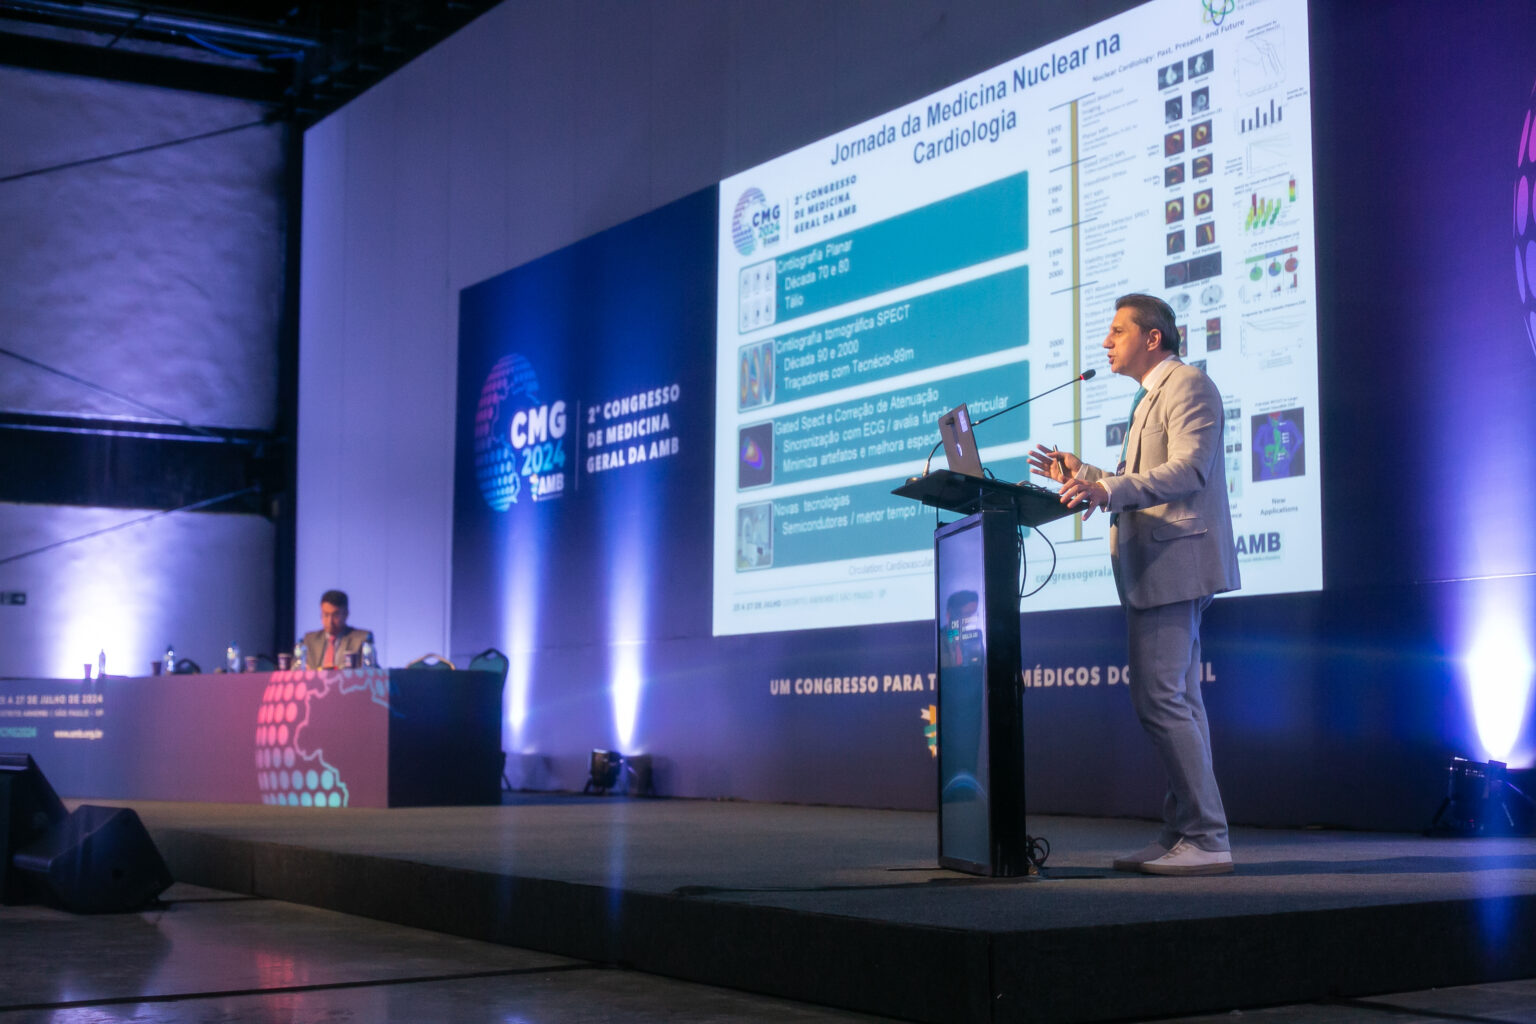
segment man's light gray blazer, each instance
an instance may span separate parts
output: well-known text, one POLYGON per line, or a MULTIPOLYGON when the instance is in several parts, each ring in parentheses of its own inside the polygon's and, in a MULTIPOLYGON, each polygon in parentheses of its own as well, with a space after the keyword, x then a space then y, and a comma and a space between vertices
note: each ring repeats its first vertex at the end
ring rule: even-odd
MULTIPOLYGON (((1111 493, 1109 510, 1120 513, 1110 532, 1112 566, 1122 604, 1144 609, 1238 589, 1240 582, 1228 500, 1223 442, 1224 409, 1218 389, 1200 369, 1178 362, 1158 389, 1144 396, 1129 432, 1124 473, 1105 482, 1111 493)), ((1097 467, 1084 465, 1078 475, 1091 482, 1111 476, 1097 467)))

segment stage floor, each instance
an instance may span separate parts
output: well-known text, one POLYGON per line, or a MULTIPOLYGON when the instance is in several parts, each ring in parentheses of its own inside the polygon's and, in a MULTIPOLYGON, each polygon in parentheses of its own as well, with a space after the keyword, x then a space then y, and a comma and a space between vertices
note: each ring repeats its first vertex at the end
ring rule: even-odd
POLYGON ((1536 976, 1536 839, 1454 839, 1320 831, 1234 830, 1235 875, 1177 880, 1111 871, 1112 857, 1145 844, 1155 829, 1144 821, 1032 817, 1029 829, 1052 843, 1041 878, 991 881, 935 867, 934 814, 743 803, 528 796, 502 807, 324 811, 227 805, 135 803, 179 880, 656 973, 882 1015, 925 1020, 1074 1020, 1150 1018, 1536 976))

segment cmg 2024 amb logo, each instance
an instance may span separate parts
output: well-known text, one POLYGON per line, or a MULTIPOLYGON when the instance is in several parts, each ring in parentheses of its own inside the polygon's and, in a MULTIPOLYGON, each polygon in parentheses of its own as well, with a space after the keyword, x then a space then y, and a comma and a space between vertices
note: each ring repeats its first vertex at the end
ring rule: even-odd
POLYGON ((781 210, 778 204, 770 202, 766 195, 755 186, 745 189, 735 204, 731 225, 731 233, 733 244, 742 256, 751 255, 760 246, 765 249, 779 242, 781 235, 781 210))
POLYGON ((563 400, 545 401, 534 369, 527 359, 517 353, 502 357, 489 372, 482 387, 473 425, 475 477, 484 500, 494 511, 506 511, 524 496, 534 501, 548 500, 563 495, 566 484, 567 403, 563 400))

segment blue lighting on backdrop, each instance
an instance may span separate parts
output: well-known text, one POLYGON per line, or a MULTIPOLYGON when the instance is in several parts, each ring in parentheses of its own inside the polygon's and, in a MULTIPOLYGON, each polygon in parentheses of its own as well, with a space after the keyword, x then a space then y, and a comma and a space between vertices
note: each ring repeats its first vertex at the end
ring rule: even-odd
POLYGON ((505 749, 524 753, 532 752, 524 748, 524 730, 528 714, 533 659, 538 637, 542 569, 541 538, 532 530, 515 531, 508 542, 512 552, 510 563, 512 570, 505 576, 507 592, 504 607, 505 621, 503 627, 509 663, 504 693, 504 733, 505 749))
POLYGON ((640 664, 641 646, 637 641, 613 645, 610 690, 613 710, 614 728, 619 749, 626 753, 644 753, 633 746, 643 686, 640 664))
POLYGON ((633 747, 644 684, 642 671, 643 645, 649 636, 646 602, 652 571, 647 554, 650 549, 648 531, 641 529, 638 517, 629 516, 624 526, 610 525, 606 535, 610 546, 608 587, 609 697, 611 702, 615 740, 621 753, 643 753, 633 747))
POLYGON ((1531 738, 1525 730, 1530 718, 1533 677, 1536 673, 1532 650, 1533 620, 1529 586, 1496 585, 1507 581, 1488 581, 1474 603, 1469 642, 1462 660, 1464 683, 1480 746, 1479 759, 1504 761, 1519 769, 1531 764, 1531 738))

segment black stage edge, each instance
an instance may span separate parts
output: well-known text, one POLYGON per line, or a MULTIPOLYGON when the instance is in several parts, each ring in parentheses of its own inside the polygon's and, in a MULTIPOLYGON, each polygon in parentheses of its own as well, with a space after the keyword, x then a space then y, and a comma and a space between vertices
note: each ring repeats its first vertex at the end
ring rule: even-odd
POLYGON ((324 812, 222 805, 135 804, 178 880, 702 982, 882 1015, 925 1021, 1064 1021, 1141 1019, 1536 976, 1536 840, 1432 840, 1404 836, 1237 830, 1237 875, 1197 879, 1152 878, 1107 870, 1113 851, 1146 840, 1147 823, 1059 818, 1030 820, 1057 845, 1042 881, 977 879, 934 867, 932 814, 693 802, 576 798, 505 807, 324 812))

